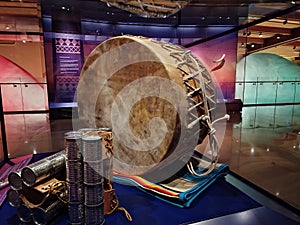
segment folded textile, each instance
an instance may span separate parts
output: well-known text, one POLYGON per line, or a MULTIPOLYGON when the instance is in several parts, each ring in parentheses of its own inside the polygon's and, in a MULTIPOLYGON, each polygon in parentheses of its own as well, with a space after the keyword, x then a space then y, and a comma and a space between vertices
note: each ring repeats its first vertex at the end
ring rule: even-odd
POLYGON ((154 183, 140 176, 136 176, 128 175, 123 174, 114 172, 114 180, 119 183, 127 185, 131 185, 136 187, 141 190, 162 200, 169 203, 183 208, 185 207, 189 207, 193 201, 211 185, 219 178, 224 176, 228 173, 229 169, 228 165, 224 164, 216 164, 213 170, 205 176, 207 169, 203 169, 203 164, 208 165, 210 162, 203 163, 203 160, 196 165, 193 165, 193 173, 189 170, 185 170, 185 172, 179 176, 175 176, 173 179, 169 179, 166 181, 158 183, 154 183), (202 177, 201 174, 204 174, 202 177))

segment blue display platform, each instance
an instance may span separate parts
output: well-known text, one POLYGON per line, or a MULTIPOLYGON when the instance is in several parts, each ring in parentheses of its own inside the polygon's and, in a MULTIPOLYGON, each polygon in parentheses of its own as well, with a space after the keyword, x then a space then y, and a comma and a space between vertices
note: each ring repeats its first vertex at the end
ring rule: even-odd
MULTIPOLYGON (((245 192, 240 190, 236 185, 238 183, 244 184, 243 182, 235 178, 230 174, 218 180, 197 198, 189 208, 181 208, 162 201, 131 186, 127 186, 115 183, 114 185, 121 207, 125 207, 132 216, 133 221, 129 222, 122 211, 118 211, 110 215, 105 215, 106 225, 151 225, 180 225, 193 224, 197 225, 228 224, 233 225, 237 224, 242 225, 269 225, 273 224, 288 225, 293 225, 300 224, 300 217, 291 212, 283 206, 275 204, 275 208, 284 211, 284 215, 268 208, 264 204, 253 197, 253 189, 249 190, 244 188, 245 192), (299 219, 297 222, 285 216, 290 213, 292 217, 299 219), (248 191, 251 197, 248 197, 248 191)), ((0 209, 0 225, 16 225, 25 224, 20 222, 16 214, 16 208, 10 206, 6 200, 0 209)), ((67 224, 67 212, 65 211, 57 218, 50 225, 63 225, 67 224)), ((32 159, 37 160, 41 156, 37 156, 32 159)), ((267 202, 271 201, 266 196, 267 202)), ((33 223, 26 223, 30 225, 33 223)))

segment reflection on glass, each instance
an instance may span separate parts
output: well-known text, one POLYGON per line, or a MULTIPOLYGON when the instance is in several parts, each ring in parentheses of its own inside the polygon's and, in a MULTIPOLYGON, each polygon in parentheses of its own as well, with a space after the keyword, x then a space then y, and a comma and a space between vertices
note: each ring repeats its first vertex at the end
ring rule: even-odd
POLYGON ((257 99, 257 104, 273 104, 275 103, 276 95, 276 83, 272 82, 259 82, 257 88, 258 86, 257 99))
POLYGON ((295 89, 293 84, 291 83, 293 82, 278 82, 277 90, 277 94, 276 103, 293 103, 294 101, 294 97, 295 89))
MULTIPOLYGON (((0 163, 4 158, 3 148, 2 137, 2 133, 0 128, 0 138, 1 136, 0 143, 0 163)), ((1 123, 3 122, 1 121, 0 121, 1 123)))
POLYGON ((294 107, 291 105, 287 105, 285 106, 276 106, 275 115, 275 127, 287 127, 292 125, 293 113, 294 107))
POLYGON ((292 116, 292 124, 298 124, 299 126, 300 122, 300 105, 293 105, 292 116))
POLYGON ((244 103, 249 104, 256 104, 257 98, 257 83, 255 82, 251 83, 245 83, 244 86, 245 84, 244 99, 244 103))
POLYGON ((295 83, 295 91, 294 100, 295 98, 294 102, 296 103, 300 103, 300 81, 296 82, 295 83))
POLYGON ((38 84, 18 83, 12 84, 2 84, 1 86, 3 101, 3 106, 4 112, 17 111, 25 111, 44 110, 48 109, 47 92, 46 84, 38 84))
MULTIPOLYGON (((260 107, 256 107, 255 121, 256 127, 274 127, 274 114, 275 106, 258 106, 260 107)), ((253 116, 252 114, 251 116, 253 116)))
POLYGON ((288 127, 299 124, 300 120, 300 105, 272 105, 270 106, 261 106, 243 107, 242 112, 242 128, 251 128, 262 127, 266 128, 273 127, 288 127))
POLYGON ((5 115, 5 121, 7 138, 8 150, 10 157, 15 157, 28 154, 32 154, 34 152, 46 152, 53 151, 52 147, 51 139, 50 126, 49 121, 48 114, 16 114, 14 115, 5 115))
POLYGON ((243 107, 242 112, 242 127, 245 128, 254 128, 255 126, 255 119, 256 107, 243 107))
POLYGON ((24 105, 24 109, 25 111, 38 110, 44 110, 48 109, 47 93, 47 89, 46 84, 23 84, 25 85, 21 85, 22 93, 22 101, 24 105))
POLYGON ((15 84, 12 84, 8 85, 1 85, 2 96, 3 108, 4 112, 7 111, 21 111, 23 107, 22 106, 22 98, 20 85, 15 84))

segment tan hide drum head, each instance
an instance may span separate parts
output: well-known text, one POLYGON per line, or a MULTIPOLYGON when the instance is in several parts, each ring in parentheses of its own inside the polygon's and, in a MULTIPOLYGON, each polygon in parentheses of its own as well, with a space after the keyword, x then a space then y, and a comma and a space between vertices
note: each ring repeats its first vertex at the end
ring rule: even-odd
POLYGON ((112 128, 114 148, 114 171, 130 175, 142 175, 155 174, 153 180, 163 180, 174 174, 185 165, 191 156, 196 145, 202 142, 210 130, 206 122, 211 120, 211 112, 215 107, 215 95, 213 83, 209 74, 205 68, 190 51, 179 46, 172 44, 153 40, 148 38, 125 35, 109 39, 96 47, 88 57, 83 67, 77 91, 78 113, 81 127, 107 127, 112 128))

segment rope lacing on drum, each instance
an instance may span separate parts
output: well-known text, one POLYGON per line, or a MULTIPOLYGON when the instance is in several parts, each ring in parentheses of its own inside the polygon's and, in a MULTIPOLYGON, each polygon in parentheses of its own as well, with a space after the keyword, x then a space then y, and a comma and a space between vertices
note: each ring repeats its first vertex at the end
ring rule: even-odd
POLYGON ((196 88, 198 89, 194 89, 191 93, 190 91, 187 95, 189 97, 191 97, 197 93, 198 93, 203 90, 200 88, 196 88))
POLYGON ((194 105, 188 109, 189 112, 198 107, 202 105, 203 105, 203 101, 194 105))
POLYGON ((215 167, 215 165, 213 164, 210 165, 205 172, 200 174, 195 171, 193 167, 193 165, 190 161, 187 165, 187 167, 190 173, 198 177, 202 177, 207 175, 212 172, 215 167))
POLYGON ((184 81, 184 84, 189 88, 192 90, 193 90, 197 89, 188 83, 189 82, 184 81))
POLYGON ((230 118, 231 117, 227 114, 224 115, 224 116, 213 121, 212 124, 213 125, 217 122, 221 121, 222 120, 229 120, 230 118))
POLYGON ((209 85, 213 83, 212 82, 209 75, 204 66, 200 64, 197 58, 192 55, 191 50, 186 50, 182 48, 178 47, 171 46, 167 44, 161 43, 162 48, 163 48, 170 52, 170 56, 173 57, 176 62, 176 66, 183 74, 183 83, 187 89, 187 97, 191 102, 188 110, 191 121, 187 124, 187 128, 192 128, 196 125, 200 123, 200 129, 194 134, 199 133, 198 134, 202 131, 203 127, 206 127, 209 138, 209 143, 212 154, 210 165, 207 165, 206 172, 199 174, 195 171, 191 162, 187 164, 188 170, 196 176, 204 176, 210 173, 215 167, 218 160, 219 154, 219 147, 218 142, 215 135, 216 131, 212 125, 210 116, 212 111, 216 109, 216 101, 213 100, 215 97, 214 89, 209 85), (197 109, 202 115, 193 115, 193 109, 197 109), (194 98, 198 95, 202 96, 201 97, 198 103, 194 98))
POLYGON ((138 1, 139 7, 143 10, 144 10, 143 3, 139 0, 138 1))
POLYGON ((216 131, 215 127, 214 129, 213 127, 208 133, 208 135, 214 135, 216 131))
POLYGON ((190 123, 189 123, 187 127, 189 128, 193 128, 193 126, 195 126, 198 122, 202 120, 205 121, 209 118, 208 117, 207 115, 203 115, 201 116, 196 118, 196 120, 195 120, 190 123))

